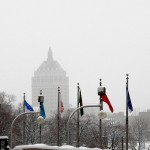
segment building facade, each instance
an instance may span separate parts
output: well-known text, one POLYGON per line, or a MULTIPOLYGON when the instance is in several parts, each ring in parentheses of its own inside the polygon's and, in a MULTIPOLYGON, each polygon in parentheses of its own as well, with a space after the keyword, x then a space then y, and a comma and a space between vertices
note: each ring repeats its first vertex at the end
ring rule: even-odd
POLYGON ((47 60, 42 63, 38 69, 34 72, 34 76, 32 78, 32 101, 33 107, 39 107, 38 98, 38 97, 40 94, 40 90, 42 90, 42 94, 44 97, 44 106, 46 114, 47 117, 52 115, 55 112, 57 112, 58 102, 58 87, 60 87, 60 91, 61 95, 60 98, 62 101, 65 109, 69 108, 69 79, 66 75, 66 71, 64 71, 58 62, 53 59, 52 51, 51 48, 49 48, 47 60))

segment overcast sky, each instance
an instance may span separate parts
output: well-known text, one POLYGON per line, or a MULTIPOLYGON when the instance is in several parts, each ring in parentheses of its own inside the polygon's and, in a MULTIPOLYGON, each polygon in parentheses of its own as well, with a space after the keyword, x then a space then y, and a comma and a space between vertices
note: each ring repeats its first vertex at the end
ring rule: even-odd
MULTIPOLYGON (((126 74, 129 73, 129 90, 134 110, 141 111, 150 109, 150 0, 43 0, 1 0, 0 3, 0 91, 5 91, 6 93, 16 95, 18 103, 23 100, 23 94, 25 91, 28 102, 31 102, 31 79, 33 76, 35 71, 43 61, 47 59, 48 49, 51 47, 54 59, 58 61, 66 72, 69 78, 70 102, 73 106, 76 106, 77 88, 77 84, 79 81, 82 92, 83 102, 85 104, 99 104, 99 98, 97 94, 97 89, 99 85, 99 79, 102 78, 102 85, 106 87, 107 96, 108 96, 114 108, 115 112, 121 111, 125 111, 126 95, 125 91, 126 87, 126 74)), ((107 104, 104 104, 104 110, 110 111, 107 104)))

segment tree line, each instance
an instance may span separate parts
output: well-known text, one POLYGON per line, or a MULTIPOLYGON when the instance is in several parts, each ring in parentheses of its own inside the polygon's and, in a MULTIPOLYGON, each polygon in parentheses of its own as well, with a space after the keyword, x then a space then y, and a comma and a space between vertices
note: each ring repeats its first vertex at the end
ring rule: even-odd
MULTIPOLYGON (((40 135, 40 128, 36 118, 39 116, 36 114, 29 114, 18 118, 13 127, 13 147, 19 145, 26 144, 34 144, 39 143, 40 135), (23 124, 25 121, 25 136, 23 130, 23 124)), ((23 112, 23 104, 19 104, 19 107, 15 108, 14 104, 15 96, 8 94, 4 92, 0 92, 0 136, 8 136, 10 139, 10 130, 11 124, 14 119, 18 115, 23 112)), ((99 134, 99 117, 92 114, 84 114, 80 119, 80 127, 79 131, 80 135, 79 138, 79 142, 80 146, 84 146, 92 148, 96 147, 100 147, 99 134)), ((111 148, 113 146, 114 149, 121 149, 125 144, 125 139, 126 133, 125 124, 115 121, 111 119, 105 119, 102 123, 103 145, 111 148)), ((150 141, 150 134, 148 126, 148 118, 144 117, 139 117, 139 115, 134 114, 130 120, 129 131, 129 146, 134 150, 137 144, 139 150, 143 148, 146 141, 150 141)), ((49 145, 57 145, 57 139, 58 123, 57 125, 58 119, 57 112, 54 112, 52 116, 48 117, 45 122, 41 127, 41 131, 42 135, 41 134, 42 143, 49 145)), ((60 120, 60 144, 62 145, 67 144, 67 124, 69 116, 74 109, 67 109, 63 114, 60 120)), ((75 114, 70 121, 70 144, 76 146, 77 122, 77 118, 75 114)))

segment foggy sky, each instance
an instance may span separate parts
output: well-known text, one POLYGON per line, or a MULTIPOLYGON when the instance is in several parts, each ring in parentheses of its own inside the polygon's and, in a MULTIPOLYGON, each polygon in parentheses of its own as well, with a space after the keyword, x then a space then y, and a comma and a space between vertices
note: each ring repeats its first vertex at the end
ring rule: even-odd
MULTIPOLYGON (((23 100, 23 93, 26 92, 27 101, 31 102, 31 79, 33 76, 35 71, 43 61, 47 59, 49 46, 52 50, 54 59, 58 61, 66 72, 69 79, 69 87, 70 93, 69 97, 71 105, 76 106, 77 84, 79 81, 82 92, 83 102, 85 104, 99 104, 99 98, 97 94, 97 89, 99 85, 99 79, 102 78, 102 85, 106 87, 107 94, 114 108, 115 112, 121 111, 125 111, 126 95, 126 74, 129 73, 129 90, 134 110, 142 111, 150 108, 149 102, 150 98, 149 86, 150 80, 150 9, 150 0, 128 0, 124 1, 118 0, 64 0, 46 0, 42 1, 38 0, 0 0, 0 47, 0 91, 4 91, 10 94, 16 95, 18 103, 23 100)), ((107 104, 104 104, 104 109, 109 111, 107 104)))

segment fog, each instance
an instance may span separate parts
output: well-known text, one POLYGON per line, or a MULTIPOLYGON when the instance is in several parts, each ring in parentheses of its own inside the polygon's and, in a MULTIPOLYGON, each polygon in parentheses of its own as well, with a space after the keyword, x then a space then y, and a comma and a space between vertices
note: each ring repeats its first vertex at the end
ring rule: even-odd
MULTIPOLYGON (((97 89, 99 85, 99 79, 102 78, 102 85, 106 87, 107 95, 113 106, 115 112, 121 111, 125 111, 126 97, 126 74, 129 73, 129 90, 134 110, 142 111, 150 108, 149 105, 150 94, 149 90, 150 76, 150 43, 149 45, 150 37, 150 0, 128 0, 124 1, 116 0, 94 0, 78 0, 74 1, 66 0, 50 0, 41 1, 39 0, 29 0, 13 1, 9 0, 7 1, 1 0, 0 3, 0 60, 0 90, 12 94, 16 95, 17 102, 22 102, 23 98, 23 93, 26 93, 27 100, 31 103, 31 79, 34 74, 34 71, 39 67, 41 63, 47 59, 49 46, 52 50, 54 59, 58 61, 69 77, 69 85, 70 95, 69 93, 70 104, 76 107, 77 87, 77 83, 80 83, 80 87, 82 91, 83 104, 95 104, 99 103, 99 98, 97 93, 97 89)), ((104 109, 109 111, 108 105, 104 105, 104 109)))

